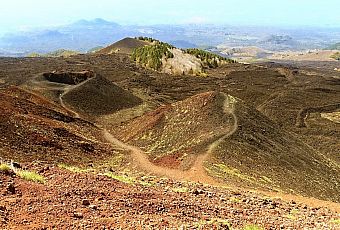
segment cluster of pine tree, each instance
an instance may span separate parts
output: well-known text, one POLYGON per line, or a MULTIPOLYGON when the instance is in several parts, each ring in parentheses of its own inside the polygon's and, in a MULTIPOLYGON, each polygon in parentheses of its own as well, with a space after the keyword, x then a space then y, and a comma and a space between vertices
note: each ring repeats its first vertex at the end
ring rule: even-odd
POLYGON ((199 49, 193 48, 195 49, 187 49, 183 52, 193 55, 198 58, 202 61, 204 65, 208 66, 210 68, 215 68, 222 64, 229 63, 235 63, 236 61, 218 55, 210 52, 199 49))
POLYGON ((171 51, 174 47, 169 44, 158 41, 154 39, 153 38, 154 45, 151 45, 142 47, 135 49, 133 53, 132 54, 132 60, 137 62, 137 63, 149 68, 156 70, 160 70, 162 66, 162 59, 163 57, 168 58, 172 58, 174 57, 172 52, 171 51))
POLYGON ((152 43, 156 41, 159 41, 153 38, 140 36, 141 37, 136 37, 134 38, 142 41, 147 41, 152 43))

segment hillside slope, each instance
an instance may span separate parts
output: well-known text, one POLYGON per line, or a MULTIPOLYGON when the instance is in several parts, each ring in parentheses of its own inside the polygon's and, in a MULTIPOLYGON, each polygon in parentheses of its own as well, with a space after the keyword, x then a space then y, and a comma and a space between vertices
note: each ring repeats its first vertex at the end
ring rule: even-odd
POLYGON ((79 118, 75 118, 72 113, 66 110, 61 106, 51 102, 40 96, 16 87, 0 92, 0 126, 1 134, 0 145, 1 159, 11 159, 22 163, 26 162, 41 161, 45 162, 62 163, 77 165, 87 164, 96 160, 100 161, 116 151, 109 145, 103 144, 98 141, 101 137, 98 135, 99 129, 92 124, 79 118))
POLYGON ((149 156, 150 160, 157 164, 169 167, 187 169, 198 155, 209 151, 210 155, 204 164, 209 175, 224 182, 256 188, 267 188, 288 191, 304 195, 339 201, 338 190, 340 183, 338 176, 340 171, 339 167, 334 164, 322 155, 301 141, 293 134, 283 129, 263 115, 253 107, 249 107, 243 102, 231 96, 227 96, 221 93, 210 92, 197 95, 182 101, 163 107, 129 122, 120 129, 115 130, 118 137, 142 148, 149 156), (236 131, 230 133, 237 121, 236 131))
POLYGON ((121 109, 125 108, 129 108, 140 104, 143 101, 129 92, 112 83, 100 75, 96 75, 96 77, 90 79, 80 87, 77 87, 66 92, 63 97, 64 102, 70 106, 76 111, 88 115, 99 115, 113 113, 121 109))
POLYGON ((132 54, 134 49, 148 45, 150 45, 150 43, 148 42, 132 38, 125 38, 113 44, 106 47, 95 52, 97 54, 108 54, 117 53, 128 54, 132 54))
POLYGON ((135 49, 132 54, 132 59, 139 65, 145 68, 169 74, 178 75, 189 75, 204 76, 206 75, 204 70, 208 68, 215 68, 222 65, 229 63, 234 63, 234 61, 212 53, 198 49, 192 49, 182 50, 175 47, 167 43, 162 42, 151 38, 146 38, 142 37, 138 40, 147 41, 151 43, 147 46, 140 47, 135 49))
POLYGON ((25 83, 25 87, 28 89, 33 90, 59 103, 65 107, 71 108, 76 114, 80 113, 88 117, 113 113, 124 108, 129 108, 140 104, 142 100, 108 80, 100 75, 90 71, 74 72, 69 72, 48 72, 41 75, 38 75, 33 79, 25 83))

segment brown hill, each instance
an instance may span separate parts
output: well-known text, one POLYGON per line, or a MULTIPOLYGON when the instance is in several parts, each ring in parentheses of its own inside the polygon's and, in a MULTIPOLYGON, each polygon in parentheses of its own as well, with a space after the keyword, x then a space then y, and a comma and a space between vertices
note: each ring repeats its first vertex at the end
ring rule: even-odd
POLYGON ((125 124, 123 128, 117 130, 117 135, 122 139, 138 146, 146 152, 154 163, 174 168, 175 167, 184 169, 190 167, 199 154, 209 154, 205 163, 206 169, 213 178, 219 179, 227 183, 232 183, 245 186, 275 189, 293 192, 304 195, 339 201, 338 192, 340 181, 338 177, 340 170, 338 166, 332 163, 322 155, 301 141, 293 134, 283 129, 256 110, 238 99, 221 93, 210 92, 197 95, 185 100, 167 106, 163 106, 154 111, 125 124))
MULTIPOLYGON (((153 161, 163 164, 162 157, 174 156, 174 158, 182 158, 183 160, 177 167, 187 167, 191 160, 196 156, 205 152, 208 145, 227 133, 232 129, 234 123, 232 115, 225 112, 225 95, 213 92, 207 92, 167 106, 163 106, 153 111, 130 122, 116 130, 117 135, 125 141, 129 141, 139 146, 149 154, 153 161)), ((169 166, 173 167, 175 165, 171 164, 169 166)))
POLYGON ((95 126, 88 122, 75 117, 70 113, 58 104, 52 103, 42 97, 24 90, 16 87, 12 87, 0 93, 0 127, 1 133, 0 146, 1 158, 6 159, 12 159, 21 162, 29 162, 38 161, 58 163, 66 163, 75 165, 86 164, 95 160, 100 160, 112 154, 114 151, 111 146, 99 143, 100 137, 98 134, 99 130, 95 126))
POLYGON ((132 54, 132 53, 134 49, 148 45, 150 45, 150 43, 148 42, 132 38, 125 38, 121 40, 96 52, 96 54, 110 54, 115 53, 128 54, 132 54))
POLYGON ((129 92, 123 89, 99 75, 95 75, 95 77, 91 78, 84 82, 80 86, 72 88, 70 90, 65 92, 62 98, 65 103, 72 107, 76 111, 88 115, 97 115, 110 114, 115 112, 121 109, 128 108, 138 105, 143 101, 129 92))
POLYGON ((105 114, 111 114, 121 109, 128 108, 138 105, 142 102, 142 100, 103 77, 90 71, 84 71, 80 72, 50 72, 38 75, 33 79, 25 83, 24 87, 43 95, 69 109, 79 117, 79 113, 88 117, 105 114))

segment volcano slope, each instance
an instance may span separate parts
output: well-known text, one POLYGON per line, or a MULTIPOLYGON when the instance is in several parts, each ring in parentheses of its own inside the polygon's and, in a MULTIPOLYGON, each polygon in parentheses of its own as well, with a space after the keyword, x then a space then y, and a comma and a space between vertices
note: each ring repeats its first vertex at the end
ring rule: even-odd
POLYGON ((119 151, 106 144, 100 142, 102 136, 98 136, 99 129, 92 124, 79 118, 75 118, 73 114, 59 105, 49 101, 45 98, 17 87, 12 87, 1 92, 0 105, 0 114, 1 140, 0 144, 1 158, 4 160, 14 160, 20 162, 29 162, 38 161, 60 163, 75 165, 85 165, 106 158, 119 151))
POLYGON ((121 40, 96 52, 96 54, 110 54, 117 53, 128 54, 132 54, 132 53, 134 49, 148 45, 150 45, 150 42, 144 41, 138 39, 130 38, 125 38, 121 40))
POLYGON ((37 75, 34 79, 26 83, 25 88, 29 89, 48 97, 53 100, 60 103, 65 108, 71 108, 78 118, 80 114, 87 117, 91 117, 106 114, 111 114, 121 109, 133 107, 138 105, 143 101, 127 91, 124 90, 100 75, 87 71, 81 72, 55 72, 45 73, 41 75, 37 75))
MULTIPOLYGON (((334 159, 339 143, 335 111, 311 112, 305 119, 306 127, 297 127, 296 123, 299 113, 306 108, 317 108, 339 102, 339 87, 337 79, 330 75, 306 75, 300 69, 292 75, 279 71, 276 66, 231 64, 220 68, 208 70, 208 77, 174 76, 141 69, 131 62, 129 56, 120 54, 106 55, 79 55, 68 58, 0 58, 1 118, 1 157, 4 162, 19 161, 25 168, 39 172, 46 178, 46 184, 38 184, 21 179, 13 173, 0 173, 0 220, 2 229, 28 229, 36 226, 78 228, 105 226, 135 228, 146 225, 156 228, 178 228, 183 225, 192 228, 203 225, 211 228, 229 223, 237 229, 255 223, 266 228, 278 229, 282 226, 288 228, 335 229, 340 214, 320 206, 338 207, 338 204, 305 198, 301 205, 301 196, 289 196, 295 201, 289 203, 272 198, 264 198, 256 192, 251 196, 244 187, 284 191, 338 202, 339 172, 334 159), (102 83, 111 83, 125 90, 123 95, 138 95, 144 104, 129 105, 114 109, 103 115, 92 113, 71 101, 79 95, 90 101, 83 87, 95 78, 91 77, 76 85, 52 82, 43 79, 41 73, 62 72, 80 72, 86 69, 104 77, 102 83), (242 189, 236 192, 231 189, 201 185, 191 182, 179 182, 178 178, 189 181, 193 178, 174 177, 175 181, 162 179, 166 172, 170 171, 190 176, 197 171, 216 186, 227 185, 242 189), (79 169, 64 170, 57 166, 60 162, 82 167, 79 169), (141 106, 147 114, 130 112, 141 106), (97 207, 81 205, 85 198, 97 207), (11 194, 11 184, 17 189, 18 194, 11 194), (67 101, 67 93, 77 93, 67 101), (143 168, 137 160, 142 159, 145 163, 143 168), (39 88, 41 86, 59 89, 39 88)), ((102 84, 95 84, 96 92, 100 92, 102 84)))
POLYGON ((179 168, 184 170, 193 165, 194 159, 200 154, 211 153, 207 158, 206 169, 213 178, 218 178, 225 182, 256 188, 268 188, 293 192, 298 194, 339 201, 338 190, 340 183, 339 176, 339 167, 321 154, 302 142, 293 134, 283 129, 253 108, 248 106, 240 100, 222 93, 210 92, 193 96, 188 99, 158 109, 125 124, 123 128, 117 129, 117 137, 140 147, 149 155, 150 160, 156 164, 171 168, 179 168))

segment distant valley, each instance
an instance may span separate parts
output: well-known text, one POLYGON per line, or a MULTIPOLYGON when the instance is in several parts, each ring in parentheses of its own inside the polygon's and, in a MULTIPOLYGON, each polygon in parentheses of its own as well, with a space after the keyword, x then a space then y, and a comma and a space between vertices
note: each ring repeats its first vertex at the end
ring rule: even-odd
MULTIPOLYGON (((97 47, 104 47, 115 41, 128 37, 149 36, 167 42, 179 48, 201 48, 226 55, 225 51, 235 48, 244 48, 255 47, 259 50, 254 57, 251 53, 250 57, 255 58, 267 58, 273 53, 289 51, 301 51, 331 49, 340 49, 336 44, 340 41, 340 28, 278 28, 274 27, 270 28, 263 27, 210 25, 156 25, 152 26, 122 25, 101 19, 96 19, 92 20, 81 20, 69 25, 46 29, 39 29, 8 34, 0 37, 0 56, 27 56, 33 53, 45 54, 51 52, 61 49, 71 50, 82 53, 86 53, 97 47)), ((243 51, 239 53, 234 51, 235 57, 240 56, 246 56, 243 51)))

